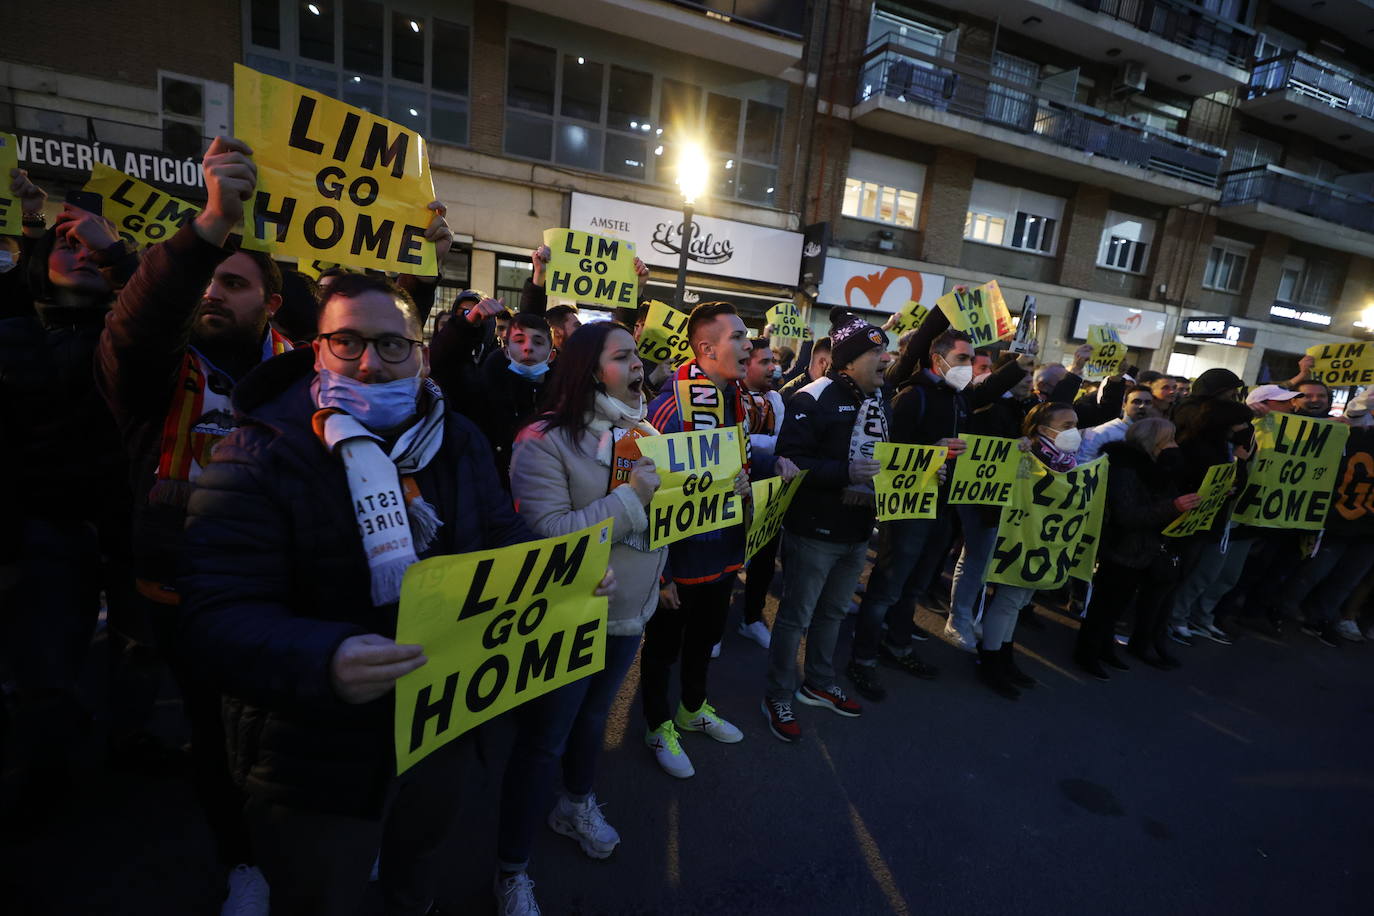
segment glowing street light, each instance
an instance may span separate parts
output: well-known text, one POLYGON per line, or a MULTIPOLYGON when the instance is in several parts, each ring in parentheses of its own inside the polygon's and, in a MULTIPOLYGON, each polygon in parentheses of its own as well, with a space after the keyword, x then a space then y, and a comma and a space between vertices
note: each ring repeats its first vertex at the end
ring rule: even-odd
POLYGON ((679 145, 677 164, 677 183, 683 196, 683 217, 679 242, 680 249, 674 304, 680 311, 683 307, 683 302, 690 245, 693 237, 693 209, 695 201, 705 193, 709 176, 709 161, 700 143, 690 142, 679 145))

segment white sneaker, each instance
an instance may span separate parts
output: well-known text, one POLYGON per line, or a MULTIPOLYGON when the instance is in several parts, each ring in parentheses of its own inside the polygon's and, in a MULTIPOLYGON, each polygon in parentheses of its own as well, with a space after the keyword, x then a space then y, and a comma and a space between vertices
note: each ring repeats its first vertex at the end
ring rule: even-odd
POLYGON ((712 647, 711 654, 711 658, 719 658, 721 653, 721 643, 717 643, 712 647))
POLYGON ((741 623, 738 629, 739 635, 752 640, 765 649, 770 648, 771 638, 771 633, 765 624, 761 620, 748 624, 741 623))
POLYGON ((653 751, 656 761, 665 772, 677 778, 688 778, 694 775, 694 768, 681 746, 678 730, 672 721, 667 721, 658 728, 646 732, 645 743, 653 751))
POLYGON ((1365 641, 1365 637, 1361 632, 1357 622, 1350 619, 1343 619, 1336 623, 1335 628, 1336 632, 1343 638, 1348 641, 1355 642, 1360 642, 1365 641))
POLYGON ((673 722, 679 731, 703 732, 718 742, 730 744, 741 742, 743 733, 735 726, 719 717, 713 707, 708 703, 703 703, 700 709, 691 713, 680 703, 673 722))
POLYGON ((221 916, 268 916, 270 895, 268 883, 258 867, 239 864, 228 875, 228 892, 221 909, 221 916))
POLYGON ((541 912, 533 893, 534 883, 524 871, 505 877, 498 875, 495 881, 495 893, 502 916, 540 916, 541 912))
POLYGON ((555 832, 578 841, 585 854, 592 858, 601 859, 609 857, 621 839, 617 831, 607 823, 593 794, 580 803, 572 801, 561 793, 558 800, 548 819, 548 824, 555 832))
POLYGON ((951 621, 947 619, 943 632, 944 637, 957 648, 965 652, 976 653, 977 649, 977 639, 971 632, 967 634, 961 632, 957 627, 953 626, 951 621))

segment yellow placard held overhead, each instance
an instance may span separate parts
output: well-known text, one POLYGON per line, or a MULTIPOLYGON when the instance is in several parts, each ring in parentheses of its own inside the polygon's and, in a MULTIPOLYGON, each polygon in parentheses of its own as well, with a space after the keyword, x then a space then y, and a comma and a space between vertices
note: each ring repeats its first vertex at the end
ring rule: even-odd
POLYGON ((127 242, 140 248, 164 241, 199 213, 199 207, 162 192, 153 186, 94 160, 91 166, 91 176, 84 187, 85 191, 100 195, 103 199, 103 215, 113 222, 120 236, 127 242))
POLYGON ((942 446, 928 446, 878 442, 874 446, 873 458, 880 463, 880 469, 874 481, 877 504, 877 521, 887 521, 901 519, 926 519, 935 517, 938 500, 938 472, 947 455, 948 449, 942 446))
POLYGON ((1127 349, 1115 328, 1107 325, 1093 325, 1089 327, 1087 341, 1092 348, 1092 353, 1083 370, 1082 377, 1086 379, 1103 379, 1116 374, 1121 370, 1127 355, 1127 349))
POLYGON ((689 316, 657 300, 649 300, 648 310, 638 342, 637 352, 640 357, 655 363, 677 366, 691 358, 691 350, 687 335, 687 327, 689 316))
POLYGON ((22 234, 22 207, 20 201, 11 196, 10 187, 13 180, 11 171, 18 168, 18 146, 17 139, 13 134, 0 132, 0 235, 8 235, 17 236, 22 234))
POLYGON ((433 214, 427 207, 434 197, 424 138, 418 132, 319 93, 235 64, 235 134, 252 148, 258 172, 257 188, 245 206, 244 248, 307 260, 325 260, 357 267, 428 276, 438 273, 435 245, 423 238, 433 214))
POLYGON ((743 466, 742 427, 734 426, 713 429, 649 436, 637 440, 642 455, 653 460, 661 483, 648 507, 650 548, 655 549, 695 535, 744 523, 740 497, 733 492, 735 478, 743 466))
POLYGON ((1374 383, 1374 345, 1363 342, 1349 342, 1345 343, 1316 345, 1307 349, 1306 354, 1316 359, 1311 374, 1314 380, 1323 382, 1331 387, 1358 386, 1368 386, 1374 383))
POLYGON ((1016 440, 1002 437, 963 434, 959 437, 966 443, 966 451, 954 459, 947 502, 952 505, 968 504, 1004 506, 1010 504, 1021 456, 1016 440))
POLYGON ((937 306, 946 314, 952 328, 968 333, 975 348, 1011 338, 1015 331, 1011 316, 997 281, 993 280, 976 288, 957 287, 937 300, 937 306))
POLYGON ((1338 468, 1350 430, 1348 426, 1333 420, 1322 420, 1281 413, 1271 413, 1254 421, 1257 449, 1251 461, 1247 480, 1236 501, 1232 517, 1236 522, 1260 527, 1317 530, 1324 528, 1332 502, 1338 468))
POLYGON ((612 541, 612 523, 609 519, 568 535, 496 549, 427 559, 411 566, 405 574, 398 615, 396 642, 422 645, 428 663, 397 680, 395 692, 395 745, 398 774, 468 730, 523 703, 603 669, 608 599, 593 594, 607 569, 612 541))
POLYGON ((1022 462, 1013 491, 1013 500, 1003 511, 987 576, 989 582, 1038 589, 1051 589, 1061 587, 1069 577, 1091 582, 1099 543, 1106 498, 1108 465, 1105 457, 1063 473, 1051 471, 1029 455, 1022 462))
POLYGON ((781 477, 773 477, 751 483, 753 514, 748 527, 746 539, 746 560, 750 558, 779 533, 785 514, 808 471, 802 470, 789 481, 783 481, 781 477))
POLYGON ((803 321, 799 308, 793 302, 780 302, 766 311, 766 321, 773 325, 773 334, 779 337, 793 339, 811 339, 812 333, 803 321))
POLYGON ((908 331, 920 327, 929 313, 929 309, 916 300, 909 300, 896 314, 898 319, 891 330, 893 335, 898 337, 908 331))
POLYGON ((635 248, 631 242, 571 229, 547 229, 543 235, 544 244, 550 249, 550 259, 546 268, 545 289, 549 296, 616 307, 633 307, 637 304, 638 278, 634 270, 635 248))
POLYGON ((1226 505, 1236 478, 1237 467, 1235 462, 1210 466, 1198 491, 1199 505, 1185 512, 1163 529, 1162 534, 1171 537, 1185 537, 1211 528, 1218 512, 1226 505))

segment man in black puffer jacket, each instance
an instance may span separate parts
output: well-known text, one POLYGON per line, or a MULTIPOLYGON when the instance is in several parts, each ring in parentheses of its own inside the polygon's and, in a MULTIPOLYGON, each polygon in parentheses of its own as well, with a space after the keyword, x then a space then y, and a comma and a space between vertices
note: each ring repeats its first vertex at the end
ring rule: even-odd
POLYGON ((469 421, 447 410, 438 388, 423 379, 418 317, 408 298, 384 279, 352 274, 334 283, 322 308, 314 352, 299 350, 261 364, 237 385, 232 399, 242 425, 222 442, 196 482, 185 534, 181 650, 225 696, 233 766, 249 797, 246 811, 256 854, 270 885, 272 912, 353 912, 379 847, 387 912, 424 914, 433 896, 434 853, 450 826, 474 742, 470 734, 453 741, 397 778, 393 750, 392 691, 396 678, 424 664, 421 647, 395 644, 400 575, 417 558, 504 546, 533 538, 498 485, 490 448, 469 421), (409 523, 394 532, 394 509, 358 514, 354 507, 374 502, 405 505, 409 523), (438 530, 424 525, 424 503, 439 517, 438 530))

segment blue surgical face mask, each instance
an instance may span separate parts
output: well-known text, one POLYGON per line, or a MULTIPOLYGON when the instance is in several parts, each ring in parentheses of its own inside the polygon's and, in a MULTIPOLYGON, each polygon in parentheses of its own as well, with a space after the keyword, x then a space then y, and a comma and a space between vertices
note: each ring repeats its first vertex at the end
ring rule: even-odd
POLYGON ((531 380, 538 380, 543 377, 548 370, 549 364, 547 360, 531 365, 527 365, 511 360, 508 364, 511 371, 524 378, 531 380))
POLYGON ((423 380, 420 375, 378 383, 366 383, 322 368, 318 372, 319 385, 318 402, 319 407, 336 407, 347 413, 372 430, 384 430, 396 427, 413 417, 417 411, 417 397, 423 380))

